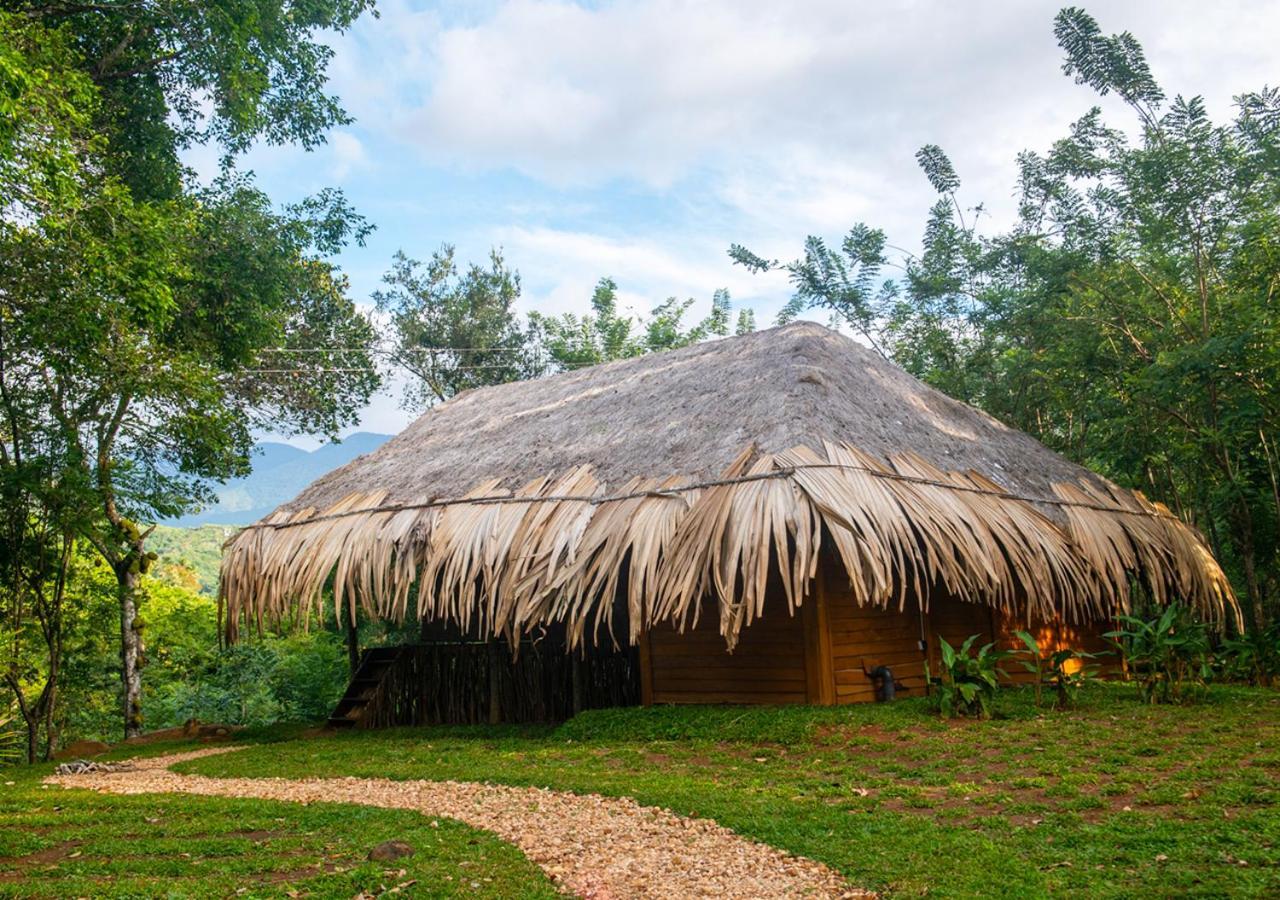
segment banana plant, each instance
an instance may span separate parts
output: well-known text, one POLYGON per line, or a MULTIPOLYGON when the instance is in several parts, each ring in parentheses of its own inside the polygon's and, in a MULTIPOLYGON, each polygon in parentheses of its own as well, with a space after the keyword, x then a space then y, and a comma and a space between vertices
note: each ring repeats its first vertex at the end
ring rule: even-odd
POLYGON ((1204 624, 1196 621, 1185 607, 1175 603, 1170 605, 1159 615, 1149 620, 1127 615, 1116 616, 1121 628, 1106 634, 1123 655, 1132 676, 1136 679, 1145 701, 1149 703, 1176 702, 1193 699, 1202 690, 1211 671, 1209 658, 1210 648, 1208 630, 1204 624))
POLYGON ((993 700, 999 688, 999 678, 1005 676, 998 664, 1010 655, 1008 651, 996 650, 993 642, 983 645, 974 653, 973 646, 980 635, 975 634, 967 638, 957 650, 939 635, 938 639, 941 661, 940 677, 930 680, 936 688, 934 696, 936 707, 942 716, 948 718, 959 715, 975 716, 986 719, 991 717, 993 700))
POLYGON ((1030 658, 1018 660, 1024 668, 1035 676, 1034 686, 1036 707, 1041 707, 1043 699, 1043 688, 1047 686, 1053 688, 1056 694, 1055 707, 1064 710, 1073 702, 1080 688, 1096 676, 1101 666, 1088 664, 1083 661, 1096 659, 1100 655, 1071 648, 1064 648, 1049 654, 1044 653, 1035 637, 1026 631, 1019 630, 1014 633, 1025 646, 1025 652, 1030 658), (1081 665, 1069 670, 1067 665, 1074 661, 1081 661, 1081 665))

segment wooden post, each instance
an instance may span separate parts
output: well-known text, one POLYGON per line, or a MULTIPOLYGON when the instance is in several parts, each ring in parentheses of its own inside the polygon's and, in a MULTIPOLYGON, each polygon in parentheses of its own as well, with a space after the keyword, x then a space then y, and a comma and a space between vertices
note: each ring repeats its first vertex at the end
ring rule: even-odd
POLYGON ((571 653, 571 690, 572 714, 575 716, 583 710, 583 687, 582 683, 583 661, 579 653, 571 653))
POLYGON ((653 705, 653 680, 652 659, 650 645, 650 632, 646 630, 640 634, 638 643, 639 657, 639 670, 641 698, 641 706, 648 707, 653 705))
POLYGON ((827 561, 824 557, 821 563, 813 594, 801 607, 805 638, 804 664, 806 676, 806 702, 815 705, 835 705, 835 682, 834 665, 828 609, 828 584, 827 561))
POLYGON ((346 634, 350 673, 353 678, 359 668, 360 658, 360 653, 358 635, 358 627, 356 623, 353 610, 349 606, 346 634))
POLYGON ((488 720, 490 724, 499 724, 502 720, 501 697, 500 681, 502 664, 500 644, 496 638, 490 637, 486 641, 488 665, 489 698, 488 705, 488 720))
POLYGON ((925 603, 927 596, 916 597, 917 612, 921 625, 921 638, 925 643, 923 654, 924 668, 929 672, 924 685, 925 696, 932 695, 932 680, 935 670, 935 664, 939 659, 937 648, 938 637, 932 624, 931 603, 930 609, 926 610, 925 603))

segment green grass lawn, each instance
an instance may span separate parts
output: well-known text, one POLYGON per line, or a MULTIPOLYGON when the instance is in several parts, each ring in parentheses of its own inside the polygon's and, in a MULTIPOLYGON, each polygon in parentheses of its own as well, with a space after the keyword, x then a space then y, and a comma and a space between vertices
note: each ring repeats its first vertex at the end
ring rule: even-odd
MULTIPOLYGON (((1129 685, 1091 687, 1074 711, 1038 713, 1024 692, 1006 692, 998 703, 1005 716, 991 722, 940 722, 918 701, 844 708, 668 708, 597 711, 555 728, 421 728, 291 739, 283 732, 256 736, 261 743, 242 752, 184 763, 178 770, 218 776, 354 776, 479 780, 626 795, 685 814, 711 817, 745 835, 824 861, 860 885, 899 895, 990 896, 1280 896, 1280 692, 1216 687, 1204 704, 1145 707, 1129 685)), ((476 882, 511 897, 548 889, 520 854, 461 826, 427 830, 421 817, 378 810, 306 808, 240 801, 107 798, 40 791, 25 770, 18 785, 0 792, 0 872, 16 870, 13 857, 77 839, 84 856, 55 862, 59 877, 82 879, 50 893, 92 892, 91 873, 126 870, 141 878, 173 877, 176 890, 272 891, 271 873, 321 863, 353 867, 338 874, 314 874, 303 887, 314 895, 349 896, 387 868, 358 862, 373 843, 390 837, 433 842, 433 855, 405 860, 476 882), (205 882, 197 862, 153 849, 175 846, 183 833, 197 833, 207 859, 223 860, 205 882), (129 840, 148 871, 118 862, 116 849, 129 840), (278 835, 258 842, 229 833, 248 829, 278 835)), ((406 865, 420 886, 432 876, 406 865)), ((16 892, 19 884, 0 880, 0 891, 16 892)))
POLYGON ((408 896, 557 897, 549 880, 515 848, 491 835, 449 820, 430 820, 414 812, 330 804, 310 805, 174 795, 114 796, 42 786, 39 780, 53 768, 49 765, 0 770, 0 897, 176 897, 336 897, 375 896, 398 886, 408 896), (370 849, 392 838, 412 844, 416 853, 392 863, 367 861, 370 849))

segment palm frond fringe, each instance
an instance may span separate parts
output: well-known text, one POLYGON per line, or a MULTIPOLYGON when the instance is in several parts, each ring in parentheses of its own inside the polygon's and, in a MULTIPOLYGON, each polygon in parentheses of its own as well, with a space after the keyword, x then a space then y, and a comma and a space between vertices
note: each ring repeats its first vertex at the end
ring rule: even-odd
POLYGON ((404 621, 416 583, 416 615, 511 639, 541 625, 563 623, 572 648, 604 639, 616 641, 613 601, 622 593, 629 607, 628 642, 663 621, 683 630, 696 622, 705 600, 714 602, 725 643, 732 651, 742 630, 762 616, 770 573, 777 569, 792 614, 810 596, 824 540, 843 565, 854 604, 903 609, 909 598, 943 596, 986 605, 1026 621, 1060 619, 1078 624, 1130 611, 1132 585, 1139 581, 1160 604, 1179 598, 1212 622, 1239 621, 1239 609, 1227 578, 1195 530, 1141 494, 1086 484, 1054 484, 1055 498, 1044 499, 1065 513, 1065 527, 1050 519, 1032 499, 1012 497, 980 474, 942 470, 910 452, 881 461, 847 444, 828 444, 820 451, 801 445, 776 454, 745 448, 716 484, 684 487, 679 479, 634 479, 614 498, 585 466, 535 479, 513 493, 488 480, 454 502, 378 509, 384 492, 352 493, 329 509, 279 513, 229 540, 223 557, 219 598, 228 641, 243 628, 308 622, 322 612, 324 587, 331 582, 334 612, 404 621))

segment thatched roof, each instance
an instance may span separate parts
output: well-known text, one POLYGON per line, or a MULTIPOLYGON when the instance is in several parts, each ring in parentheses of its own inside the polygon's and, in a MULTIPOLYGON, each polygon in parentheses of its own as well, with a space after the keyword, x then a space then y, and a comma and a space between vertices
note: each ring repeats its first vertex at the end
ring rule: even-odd
POLYGON ((827 541, 845 564, 856 602, 900 606, 908 595, 946 594, 1030 617, 1097 618, 1129 608, 1130 580, 1141 579, 1159 600, 1181 597, 1216 619, 1235 611, 1229 584, 1197 534, 1167 511, 1069 462, 1026 435, 930 388, 851 339, 812 323, 797 324, 524 382, 469 391, 429 411, 383 447, 328 474, 227 545, 222 582, 230 637, 243 617, 257 621, 315 607, 331 574, 336 604, 360 604, 369 615, 406 616, 412 584, 418 586, 417 613, 511 635, 545 621, 566 621, 575 640, 607 626, 618 590, 627 592, 631 637, 658 620, 695 617, 704 598, 717 601, 727 642, 759 613, 770 565, 780 570, 793 608, 808 594, 820 546, 827 541))

